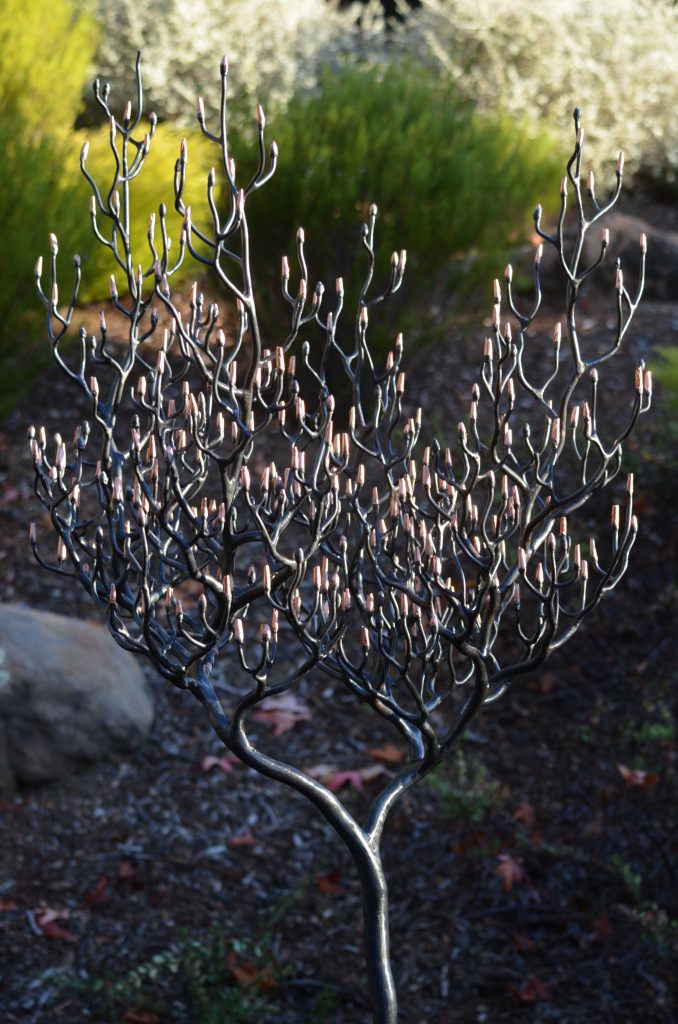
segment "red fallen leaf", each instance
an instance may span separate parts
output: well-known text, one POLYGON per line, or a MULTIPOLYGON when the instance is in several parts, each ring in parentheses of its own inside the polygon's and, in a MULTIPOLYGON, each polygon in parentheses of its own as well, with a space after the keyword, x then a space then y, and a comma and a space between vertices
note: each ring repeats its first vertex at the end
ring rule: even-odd
POLYGON ((660 775, 641 770, 632 769, 617 762, 616 767, 625 782, 630 785, 646 789, 651 787, 660 781, 660 775))
POLYGON ((307 769, 307 774, 321 782, 334 793, 346 785, 352 785, 359 791, 363 791, 364 783, 371 781, 383 774, 387 775, 391 774, 381 765, 369 766, 361 769, 345 770, 339 770, 336 766, 327 764, 318 764, 307 769))
POLYGON ((100 878, 94 887, 84 896, 83 901, 87 906, 91 906, 105 904, 110 901, 110 896, 107 890, 108 882, 108 878, 104 876, 100 878))
POLYGON ((551 672, 545 672, 540 676, 535 685, 539 692, 545 694, 551 691, 557 680, 555 674, 551 672))
POLYGON ((396 764, 402 761, 405 756, 405 752, 393 743, 388 742, 380 747, 367 749, 366 753, 375 759, 390 764, 396 764))
POLYGON ((595 939, 601 939, 611 934, 614 930, 607 912, 603 912, 603 913, 591 919, 594 927, 594 932, 592 937, 595 939))
POLYGON ((124 1012, 120 1020, 126 1024, 160 1024, 160 1018, 155 1011, 149 1010, 130 1008, 124 1012))
POLYGON ((0 899, 0 912, 8 912, 16 909, 16 901, 9 899, 8 900, 0 899))
POLYGON ((284 696, 267 698, 260 703, 257 710, 253 712, 251 717, 266 724, 273 726, 275 736, 281 735, 293 728, 299 721, 311 719, 311 710, 293 695, 282 695, 284 696))
POLYGON ((334 869, 324 874, 315 876, 316 886, 319 892, 323 894, 334 894, 340 891, 341 887, 340 883, 342 877, 341 873, 338 869, 334 869))
POLYGON ((248 827, 243 833, 232 837, 227 841, 227 846, 232 849, 256 845, 259 841, 253 834, 248 827))
POLYGON ((525 873, 522 858, 514 858, 511 854, 498 854, 499 864, 494 872, 502 879, 502 885, 505 892, 510 891, 514 885, 522 882, 525 878, 525 873))
POLYGON ((548 1001, 552 998, 549 985, 536 978, 532 978, 519 990, 514 989, 521 1000, 525 1002, 535 1002, 548 1001))
POLYGON ((68 918, 70 914, 70 910, 58 910, 47 907, 41 907, 34 912, 35 922, 46 938, 74 943, 77 943, 77 937, 73 934, 58 924, 58 920, 63 920, 68 918))
POLYGON ((230 772, 233 765, 242 764, 237 757, 230 755, 219 757, 210 755, 203 758, 201 765, 201 772, 209 772, 212 768, 217 767, 226 773, 230 772))
POLYGON ((118 873, 118 882, 124 882, 131 881, 137 874, 137 870, 130 861, 123 861, 120 865, 118 873))
POLYGON ((512 934, 512 941, 515 948, 520 952, 528 952, 535 948, 536 942, 527 936, 515 931, 512 934))
POLYGON ((536 821, 536 813, 534 808, 531 804, 524 803, 519 806, 512 816, 513 820, 521 822, 529 829, 531 830, 535 827, 536 821))
POLYGON ((245 986, 253 986, 262 990, 274 988, 275 980, 271 964, 261 968, 249 962, 239 960, 234 950, 230 949, 227 954, 226 960, 229 971, 239 984, 245 986))

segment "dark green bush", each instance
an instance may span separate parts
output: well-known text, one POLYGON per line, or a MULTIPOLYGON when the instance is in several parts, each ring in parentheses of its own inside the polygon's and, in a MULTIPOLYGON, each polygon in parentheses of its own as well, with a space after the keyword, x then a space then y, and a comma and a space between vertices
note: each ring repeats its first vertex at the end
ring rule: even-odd
POLYGON ((373 201, 379 206, 378 242, 386 275, 390 252, 404 247, 408 250, 408 294, 427 288, 441 267, 473 280, 486 273, 490 263, 495 274, 508 246, 524 237, 534 203, 548 199, 555 167, 552 147, 545 136, 530 138, 504 116, 481 116, 449 86, 423 67, 401 64, 383 69, 324 74, 319 93, 295 98, 286 113, 271 120, 269 136, 279 143, 280 161, 274 182, 248 205, 256 268, 264 274, 273 254, 290 252, 298 225, 306 229, 308 258, 313 272, 330 284, 338 273, 354 286, 364 264, 360 257, 359 227, 373 201))

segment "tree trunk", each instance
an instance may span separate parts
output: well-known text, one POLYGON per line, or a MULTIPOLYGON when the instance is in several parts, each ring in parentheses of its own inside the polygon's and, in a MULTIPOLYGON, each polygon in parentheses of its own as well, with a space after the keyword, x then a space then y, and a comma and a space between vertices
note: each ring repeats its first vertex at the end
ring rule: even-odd
POLYGON ((359 872, 363 895, 364 939, 366 964, 375 1024, 397 1024, 398 1012, 396 992, 391 969, 389 949, 388 896, 386 880, 379 853, 364 848, 351 850, 359 872))

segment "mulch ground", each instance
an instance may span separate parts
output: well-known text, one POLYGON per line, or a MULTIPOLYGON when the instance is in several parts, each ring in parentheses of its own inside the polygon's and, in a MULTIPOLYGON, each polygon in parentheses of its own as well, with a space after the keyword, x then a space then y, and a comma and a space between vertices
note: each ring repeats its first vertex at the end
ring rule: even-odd
MULTIPOLYGON (((678 948, 678 785, 676 773, 678 682, 674 633, 678 602, 676 575, 675 453, 667 452, 661 414, 646 418, 629 454, 637 476, 641 528, 630 573, 582 629, 578 639, 483 714, 458 755, 398 805, 386 829, 384 859, 390 885, 393 958, 404 1024, 524 1022, 670 1024, 678 1019, 676 967, 678 948)), ((198 706, 148 672, 158 706, 148 745, 126 761, 90 768, 62 783, 20 792, 0 803, 0 964, 3 1023, 76 1024, 83 1021, 152 1024, 369 1024, 370 1015, 361 956, 360 894, 352 863, 324 822, 301 798, 237 765, 204 762, 223 755, 198 706)), ((0 428, 0 598, 92 618, 86 596, 43 574, 30 559, 25 530, 34 508, 23 432, 36 407, 49 431, 70 424, 70 390, 48 373, 0 428)), ((297 694, 311 715, 280 736, 263 721, 255 732, 261 745, 300 764, 331 763, 344 772, 389 763, 381 749, 392 738, 370 714, 317 677, 297 694)), ((458 369, 477 361, 479 330, 455 320, 435 349, 435 372, 426 356, 411 368, 407 393, 445 424, 450 410, 465 409, 469 389, 458 369)), ((621 373, 630 375, 637 358, 678 337, 678 306, 647 304, 637 317, 621 373)), ((379 779, 343 789, 345 800, 357 813, 377 790, 379 779)), ((611 329, 594 295, 581 311, 591 333, 611 329)))

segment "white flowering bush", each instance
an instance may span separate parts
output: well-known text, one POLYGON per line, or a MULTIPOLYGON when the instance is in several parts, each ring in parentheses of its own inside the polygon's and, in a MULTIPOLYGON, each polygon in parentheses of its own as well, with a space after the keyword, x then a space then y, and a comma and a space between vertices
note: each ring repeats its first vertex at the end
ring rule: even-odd
MULTIPOLYGON (((562 123, 576 105, 584 106, 590 130, 588 152, 593 165, 601 165, 624 144, 631 158, 631 167, 674 181, 678 180, 678 75, 675 68, 678 51, 678 7, 669 0, 617 0, 613 3, 592 3, 588 0, 544 0, 540 5, 522 0, 425 0, 423 8, 407 18, 406 24, 391 34, 390 54, 395 49, 438 64, 480 108, 495 111, 498 107, 552 124, 562 123)), ((376 20, 370 23, 374 40, 379 30, 376 20)))
POLYGON ((116 92, 129 80, 130 54, 138 48, 144 49, 145 86, 149 108, 181 125, 190 123, 196 96, 203 95, 207 105, 219 105, 219 85, 212 73, 215 56, 227 51, 233 72, 230 102, 251 114, 261 96, 266 95, 268 110, 286 104, 295 89, 308 87, 317 81, 319 63, 337 59, 336 47, 352 20, 337 13, 325 0, 297 0, 293 3, 273 3, 263 0, 164 0, 161 14, 157 3, 147 0, 98 0, 97 7, 105 41, 100 50, 98 71, 116 92))

